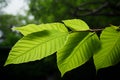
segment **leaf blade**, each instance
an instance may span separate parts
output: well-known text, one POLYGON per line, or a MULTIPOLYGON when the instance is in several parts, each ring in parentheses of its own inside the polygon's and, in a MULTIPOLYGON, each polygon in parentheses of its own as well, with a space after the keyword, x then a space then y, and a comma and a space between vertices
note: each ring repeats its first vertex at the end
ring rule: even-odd
POLYGON ((38 25, 34 24, 30 24, 22 27, 16 27, 12 29, 20 31, 24 36, 25 36, 32 33, 44 30, 57 30, 61 32, 68 32, 67 28, 63 25, 65 24, 59 23, 49 23, 45 24, 42 24, 38 25))
POLYGON ((25 36, 20 40, 16 43, 10 52, 7 60, 5 64, 5 65, 12 64, 16 64, 26 62, 32 61, 39 60, 52 54, 61 48, 64 44, 67 37, 68 33, 64 32, 53 31, 52 29, 52 31, 48 31, 44 30, 45 31, 42 31, 30 34, 26 36, 25 36))
POLYGON ((72 19, 70 20, 63 20, 64 24, 72 30, 74 31, 78 31, 81 30, 79 31, 84 30, 89 30, 89 27, 83 20, 79 19, 72 19))
POLYGON ((96 68, 96 70, 98 70, 102 68, 108 67, 116 64, 120 61, 120 53, 119 55, 120 51, 119 48, 120 50, 120 41, 119 43, 120 39, 120 32, 116 30, 118 29, 116 28, 115 28, 112 26, 110 27, 105 28, 105 31, 104 29, 100 37, 101 43, 102 45, 100 51, 96 54, 94 56, 94 61, 96 68))
POLYGON ((57 57, 57 64, 60 71, 62 75, 63 76, 66 72, 78 67, 79 66, 80 66, 86 62, 93 54, 95 49, 97 50, 99 45, 99 44, 95 46, 94 45, 99 42, 97 35, 92 33, 86 32, 80 32, 76 33, 72 33, 68 38, 67 42, 63 48, 59 51, 58 50, 57 57))

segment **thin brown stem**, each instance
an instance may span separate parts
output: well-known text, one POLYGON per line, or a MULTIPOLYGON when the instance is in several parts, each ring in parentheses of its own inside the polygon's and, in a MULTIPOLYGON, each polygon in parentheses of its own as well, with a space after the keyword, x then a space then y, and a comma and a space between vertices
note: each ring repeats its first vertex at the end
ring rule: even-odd
POLYGON ((105 29, 87 29, 89 30, 85 30, 73 31, 71 32, 98 32, 103 30, 105 29))

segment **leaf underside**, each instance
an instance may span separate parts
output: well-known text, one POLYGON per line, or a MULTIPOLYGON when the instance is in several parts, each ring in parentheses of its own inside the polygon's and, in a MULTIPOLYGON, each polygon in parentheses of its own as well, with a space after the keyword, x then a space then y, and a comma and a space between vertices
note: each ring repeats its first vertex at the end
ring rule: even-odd
POLYGON ((95 33, 83 32, 74 32, 76 33, 71 33, 69 36, 67 41, 65 45, 62 49, 57 52, 57 64, 60 71, 62 75, 63 76, 66 72, 78 67, 79 66, 80 66, 86 62, 88 59, 89 61, 90 56, 91 58, 94 52, 95 54, 96 49, 97 50, 99 46, 99 40, 96 34, 95 33))
POLYGON ((32 61, 39 60, 52 54, 58 50, 62 47, 63 47, 67 37, 68 33, 64 32, 61 32, 52 30, 48 31, 49 30, 44 30, 42 31, 30 34, 26 36, 25 36, 16 43, 10 52, 7 60, 5 64, 6 65, 11 64, 15 64, 27 62, 32 61))
POLYGON ((114 65, 120 61, 120 32, 118 31, 114 28, 115 26, 114 27, 110 26, 112 27, 107 27, 102 33, 100 37, 101 42, 102 46, 100 50, 97 54, 94 55, 94 62, 97 70, 100 70, 98 69, 108 67, 114 65))
POLYGON ((20 31, 24 36, 25 36, 32 33, 41 31, 46 30, 57 30, 61 32, 68 32, 67 28, 63 25, 65 24, 59 23, 50 23, 46 24, 41 24, 39 25, 31 24, 21 27, 16 27, 12 29, 20 31))

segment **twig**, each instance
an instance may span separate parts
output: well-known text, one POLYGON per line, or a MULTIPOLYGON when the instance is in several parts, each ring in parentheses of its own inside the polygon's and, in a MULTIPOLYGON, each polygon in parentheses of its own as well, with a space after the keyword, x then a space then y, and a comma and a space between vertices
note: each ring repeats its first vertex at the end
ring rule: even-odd
POLYGON ((106 2, 98 8, 94 10, 91 10, 91 11, 84 14, 80 14, 80 16, 85 16, 95 14, 98 12, 99 12, 104 9, 104 8, 108 6, 108 2, 106 2))
POLYGON ((99 1, 93 1, 91 2, 87 2, 83 3, 78 7, 80 7, 92 4, 103 4, 103 2, 99 1))
POLYGON ((74 31, 70 31, 73 32, 98 32, 104 30, 104 28, 102 29, 92 29, 84 30, 74 31))

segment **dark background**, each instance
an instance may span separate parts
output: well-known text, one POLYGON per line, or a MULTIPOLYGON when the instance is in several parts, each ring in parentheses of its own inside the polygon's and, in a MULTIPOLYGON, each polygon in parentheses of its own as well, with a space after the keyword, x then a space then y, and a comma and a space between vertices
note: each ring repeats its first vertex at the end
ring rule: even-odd
POLYGON ((14 64, 8 65, 4 67, 3 66, 4 64, 10 49, 11 48, 0 48, 0 53, 1 51, 0 58, 0 80, 20 80, 24 79, 29 80, 119 80, 120 78, 120 63, 117 64, 113 66, 107 68, 101 69, 97 72, 97 75, 96 72, 95 67, 93 62, 93 58, 92 58, 83 65, 79 67, 68 72, 61 78, 61 76, 56 64, 56 55, 54 54, 48 57, 41 60, 39 60, 31 62, 19 64, 14 64))

